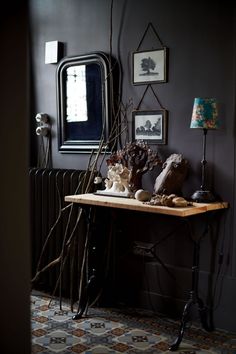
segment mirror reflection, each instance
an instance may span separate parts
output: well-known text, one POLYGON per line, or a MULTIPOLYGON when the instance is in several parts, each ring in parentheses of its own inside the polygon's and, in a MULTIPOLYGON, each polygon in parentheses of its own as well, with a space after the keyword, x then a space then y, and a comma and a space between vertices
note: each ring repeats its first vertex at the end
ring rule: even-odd
POLYGON ((66 69, 66 74, 67 78, 66 79, 66 94, 67 102, 66 113, 66 117, 67 123, 75 122, 88 121, 87 99, 87 95, 86 68, 85 64, 80 66, 72 66, 66 69))

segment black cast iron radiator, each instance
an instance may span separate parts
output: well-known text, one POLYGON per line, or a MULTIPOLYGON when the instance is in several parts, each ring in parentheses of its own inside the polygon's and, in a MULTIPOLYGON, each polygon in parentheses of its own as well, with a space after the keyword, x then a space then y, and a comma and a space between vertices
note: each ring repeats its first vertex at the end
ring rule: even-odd
MULTIPOLYGON (((47 264, 58 257, 61 251, 66 229, 70 232, 75 224, 77 216, 77 209, 73 210, 70 217, 69 230, 67 224, 70 213, 70 208, 65 209, 62 213, 61 210, 69 204, 64 202, 65 195, 79 194, 84 186, 83 181, 84 181, 85 171, 66 169, 31 168, 29 171, 30 189, 31 238, 32 270, 32 280, 36 273, 37 266, 44 243, 52 227, 54 227, 42 257, 42 261, 40 266, 41 270, 47 264)), ((72 248, 65 264, 60 284, 60 293, 64 296, 77 297, 76 290, 72 290, 71 285, 78 283, 79 265, 79 260, 83 250, 79 249, 78 244, 78 239, 84 237, 84 235, 80 235, 72 248)), ((32 287, 37 290, 40 290, 52 293, 55 289, 56 284, 60 271, 60 262, 41 273, 39 277, 33 282, 32 287)), ((85 233, 85 223, 82 217, 79 226, 79 233, 85 233)), ((58 295, 58 289, 55 294, 58 295)))

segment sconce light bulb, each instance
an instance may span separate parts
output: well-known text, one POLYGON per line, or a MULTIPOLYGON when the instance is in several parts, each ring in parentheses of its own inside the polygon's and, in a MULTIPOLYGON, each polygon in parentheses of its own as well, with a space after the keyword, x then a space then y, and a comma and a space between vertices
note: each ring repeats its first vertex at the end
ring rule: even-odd
POLYGON ((46 136, 48 134, 49 130, 50 129, 46 126, 40 126, 36 128, 36 134, 39 136, 46 136))
POLYGON ((44 113, 38 113, 35 118, 38 123, 47 123, 48 121, 48 115, 44 113))

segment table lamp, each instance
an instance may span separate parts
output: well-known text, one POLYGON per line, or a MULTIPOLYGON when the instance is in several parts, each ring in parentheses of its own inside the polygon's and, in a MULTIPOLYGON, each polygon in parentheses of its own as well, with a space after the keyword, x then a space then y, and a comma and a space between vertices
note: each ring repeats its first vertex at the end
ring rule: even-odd
POLYGON ((209 129, 215 129, 219 128, 218 118, 218 114, 216 100, 215 98, 195 98, 194 101, 193 110, 190 128, 195 128, 203 130, 203 157, 201 162, 202 168, 202 181, 200 189, 195 192, 191 197, 193 201, 201 203, 210 203, 216 201, 216 199, 212 192, 206 189, 206 163, 207 165, 206 156, 206 136, 209 129))

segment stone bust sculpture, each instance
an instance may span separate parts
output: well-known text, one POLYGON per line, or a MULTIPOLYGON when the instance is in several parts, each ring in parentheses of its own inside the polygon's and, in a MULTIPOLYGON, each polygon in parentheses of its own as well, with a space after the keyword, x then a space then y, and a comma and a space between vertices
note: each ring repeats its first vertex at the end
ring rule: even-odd
POLYGON ((168 157, 162 166, 162 172, 157 176, 154 187, 154 194, 164 194, 169 195, 171 194, 182 195, 182 186, 185 179, 186 178, 189 165, 188 161, 180 154, 174 153, 168 157))

